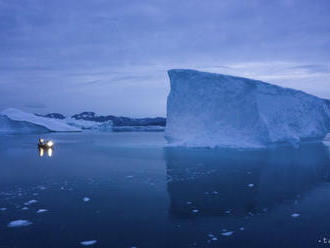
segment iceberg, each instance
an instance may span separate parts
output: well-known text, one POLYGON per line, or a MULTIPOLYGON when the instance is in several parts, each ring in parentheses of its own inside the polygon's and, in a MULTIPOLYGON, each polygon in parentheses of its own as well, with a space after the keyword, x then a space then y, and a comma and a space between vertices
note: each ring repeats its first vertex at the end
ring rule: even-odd
POLYGON ((81 131, 81 129, 69 125, 61 120, 54 119, 38 116, 32 113, 28 113, 14 108, 10 108, 1 112, 0 117, 0 132, 5 133, 20 133, 43 132, 47 132, 51 131, 56 132, 72 132, 81 131))
POLYGON ((261 148, 281 144, 296 145, 303 141, 322 140, 330 129, 330 116, 328 102, 325 100, 298 90, 284 88, 260 81, 240 77, 182 69, 174 69, 168 71, 171 89, 167 101, 167 123, 165 131, 165 136, 170 144, 182 146, 203 147, 261 148))

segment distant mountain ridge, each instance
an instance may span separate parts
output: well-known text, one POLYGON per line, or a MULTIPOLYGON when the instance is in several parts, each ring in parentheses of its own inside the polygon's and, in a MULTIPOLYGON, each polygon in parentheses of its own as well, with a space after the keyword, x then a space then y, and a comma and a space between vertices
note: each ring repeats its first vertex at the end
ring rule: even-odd
MULTIPOLYGON (((72 115, 71 118, 77 120, 82 120, 98 122, 105 122, 112 121, 114 127, 115 126, 121 127, 124 126, 166 126, 166 118, 161 117, 147 118, 134 118, 118 116, 108 115, 104 116, 100 115, 96 115, 96 113, 94 112, 88 112, 86 111, 81 113, 72 115)), ((65 119, 65 116, 59 113, 49 113, 51 114, 42 115, 38 115, 44 117, 56 119, 65 119)))

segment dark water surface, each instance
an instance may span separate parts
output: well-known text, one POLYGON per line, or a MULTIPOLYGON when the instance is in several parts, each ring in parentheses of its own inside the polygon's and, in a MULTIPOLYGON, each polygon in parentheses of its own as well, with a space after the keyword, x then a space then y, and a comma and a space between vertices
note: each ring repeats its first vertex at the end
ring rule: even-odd
POLYGON ((297 149, 286 148, 258 151, 244 151, 217 149, 164 148, 163 133, 117 133, 99 134, 91 133, 69 134, 54 134, 45 136, 55 141, 55 149, 49 158, 46 150, 41 158, 36 145, 38 136, 32 135, 10 136, 0 136, 0 247, 36 248, 83 247, 79 242, 93 240, 97 241, 92 247, 229 247, 328 247, 324 242, 330 239, 330 169, 329 148, 322 144, 307 144, 297 149), (8 227, 9 222, 16 220, 26 220, 31 225, 16 227, 8 227), (46 209, 46 212, 36 213, 41 209, 46 209))

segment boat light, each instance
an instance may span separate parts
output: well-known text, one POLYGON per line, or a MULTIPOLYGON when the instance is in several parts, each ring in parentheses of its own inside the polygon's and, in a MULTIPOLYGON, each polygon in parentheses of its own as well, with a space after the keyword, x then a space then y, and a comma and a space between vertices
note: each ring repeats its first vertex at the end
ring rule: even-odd
POLYGON ((48 141, 47 144, 48 147, 52 147, 54 143, 52 142, 54 141, 48 141))

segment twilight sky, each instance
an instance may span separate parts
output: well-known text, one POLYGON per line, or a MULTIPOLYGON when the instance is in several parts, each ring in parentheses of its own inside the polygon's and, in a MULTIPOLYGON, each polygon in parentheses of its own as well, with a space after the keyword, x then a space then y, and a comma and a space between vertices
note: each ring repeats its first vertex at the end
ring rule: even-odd
POLYGON ((248 0, 127 0, 0 0, 0 110, 10 106, 37 113, 60 112, 66 114, 72 114, 87 110, 103 114, 123 115, 136 117, 147 116, 166 116, 166 98, 169 92, 169 85, 166 70, 173 68, 188 68, 248 77, 262 80, 279 85, 303 90, 321 97, 330 98, 330 0, 278 0, 274 1, 248 0))

